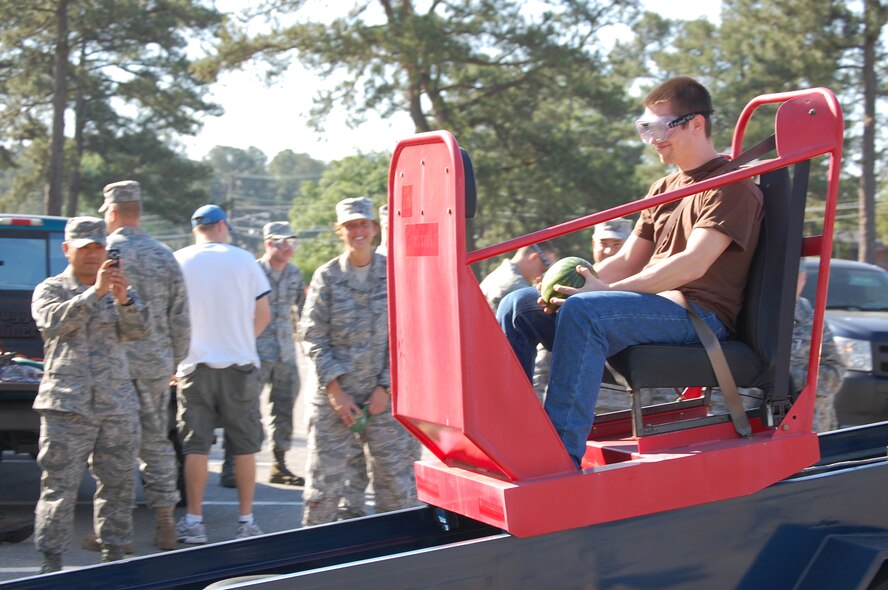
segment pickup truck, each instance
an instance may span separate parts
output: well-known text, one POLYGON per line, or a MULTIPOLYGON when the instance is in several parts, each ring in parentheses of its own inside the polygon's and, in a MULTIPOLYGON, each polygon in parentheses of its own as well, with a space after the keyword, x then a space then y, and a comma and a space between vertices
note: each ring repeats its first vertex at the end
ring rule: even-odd
POLYGON ((0 452, 8 450, 36 455, 39 430, 39 418, 31 408, 40 379, 39 361, 43 354, 43 341, 31 315, 30 307, 33 289, 47 277, 62 272, 67 264, 61 248, 66 218, 60 217, 0 214, 0 353, 0 452))
MULTIPOLYGON (((849 260, 833 259, 829 261, 830 267, 825 320, 832 332, 847 372, 841 389, 836 398, 836 408, 840 425, 848 426, 888 420, 888 271, 877 266, 849 260)), ((801 295, 812 301, 819 271, 819 260, 809 259, 804 262, 809 277, 801 295)))

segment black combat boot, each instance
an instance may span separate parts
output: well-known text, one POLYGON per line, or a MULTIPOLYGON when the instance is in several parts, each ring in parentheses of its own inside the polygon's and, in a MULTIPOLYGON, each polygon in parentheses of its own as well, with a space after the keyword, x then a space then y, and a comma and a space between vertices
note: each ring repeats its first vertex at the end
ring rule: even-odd
POLYGON ((226 446, 220 478, 219 485, 228 488, 236 488, 236 482, 234 472, 234 464, 233 457, 226 446))
POLYGON ((305 482, 304 478, 295 475, 286 467, 285 460, 285 451, 278 449, 274 449, 273 454, 275 458, 275 463, 271 468, 269 478, 270 483, 282 484, 300 487, 304 486, 305 482))

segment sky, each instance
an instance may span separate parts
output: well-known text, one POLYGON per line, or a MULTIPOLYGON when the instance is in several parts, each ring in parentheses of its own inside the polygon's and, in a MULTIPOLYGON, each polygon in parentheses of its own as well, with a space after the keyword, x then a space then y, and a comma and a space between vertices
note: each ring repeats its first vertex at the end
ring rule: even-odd
MULTIPOLYGON (((263 151, 270 160, 281 151, 290 149, 297 153, 306 153, 318 160, 329 162, 362 152, 392 151, 399 140, 413 134, 415 128, 406 112, 385 120, 374 116, 355 130, 347 126, 345 113, 340 109, 326 119, 325 133, 320 134, 308 127, 307 118, 316 90, 322 84, 317 77, 303 68, 294 60, 285 75, 269 86, 263 79, 261 70, 254 67, 223 74, 211 88, 209 99, 221 105, 225 112, 221 117, 205 117, 203 128, 197 136, 183 139, 183 144, 188 156, 200 160, 214 147, 220 145, 243 149, 255 147, 263 151)), ((694 19, 703 16, 714 22, 718 20, 720 1, 697 2, 693 4, 671 0, 642 0, 645 8, 669 18, 694 19)), ((225 0, 217 3, 220 10, 234 10, 243 0, 225 0)))

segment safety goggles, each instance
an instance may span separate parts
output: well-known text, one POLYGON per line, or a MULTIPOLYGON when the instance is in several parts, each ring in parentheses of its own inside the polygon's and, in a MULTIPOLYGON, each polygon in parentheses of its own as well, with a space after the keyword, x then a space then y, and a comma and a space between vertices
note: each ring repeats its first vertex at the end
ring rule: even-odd
POLYGON ((290 237, 286 238, 279 238, 270 240, 272 244, 276 247, 284 247, 294 249, 298 243, 298 239, 295 237, 290 237))
POLYGON ((551 262, 545 254, 542 249, 538 244, 532 244, 530 247, 538 256, 543 263, 546 269, 547 269, 551 266, 551 262))
POLYGON ((635 126, 643 143, 651 144, 658 142, 665 141, 670 129, 684 124, 690 121, 698 115, 706 115, 706 113, 700 112, 692 112, 674 119, 662 116, 643 118, 635 121, 635 126))

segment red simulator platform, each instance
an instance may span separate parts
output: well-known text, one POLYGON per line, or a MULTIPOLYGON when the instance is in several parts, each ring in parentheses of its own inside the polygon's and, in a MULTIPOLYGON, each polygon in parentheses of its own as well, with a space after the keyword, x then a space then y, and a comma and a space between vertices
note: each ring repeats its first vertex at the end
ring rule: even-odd
MULTIPOLYGON (((751 494, 814 464, 819 458, 818 440, 811 427, 824 306, 843 137, 842 112, 833 94, 825 88, 761 96, 747 106, 736 127, 731 159, 740 154, 749 117, 764 104, 780 104, 774 123, 776 156, 676 191, 622 205, 473 252, 466 252, 466 216, 473 211, 474 179, 470 161, 451 134, 443 131, 421 134, 401 141, 394 152, 389 177, 389 309, 394 414, 437 458, 415 464, 420 500, 504 529, 517 536, 536 535, 751 494), (750 414, 751 436, 741 437, 730 420, 711 415, 705 403, 646 408, 641 431, 633 434, 629 418, 597 423, 590 434, 581 470, 575 469, 484 298, 471 268, 471 264, 645 208, 748 177, 770 178, 771 173, 827 155, 829 164, 823 236, 791 238, 780 272, 797 268, 799 255, 821 256, 808 382, 795 400, 789 394, 787 343, 777 342, 774 358, 761 358, 763 371, 771 371, 771 396, 788 400, 786 412, 750 414)), ((779 190, 765 199, 791 199, 779 190)), ((685 383, 689 387, 709 386, 705 383, 685 383)), ((802 175, 796 166, 793 183, 802 175)), ((790 310, 794 299, 780 308, 790 310)))

